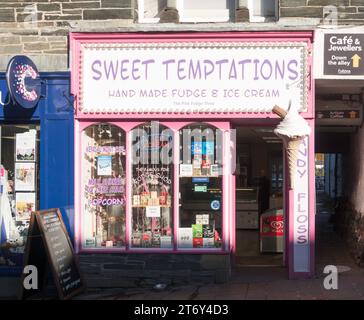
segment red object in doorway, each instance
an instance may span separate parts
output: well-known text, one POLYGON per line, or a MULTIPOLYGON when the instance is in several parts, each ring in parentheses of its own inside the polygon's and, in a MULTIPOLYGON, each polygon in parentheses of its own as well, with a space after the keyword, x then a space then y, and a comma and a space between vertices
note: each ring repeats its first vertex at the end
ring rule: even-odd
POLYGON ((283 215, 269 215, 271 216, 266 216, 262 218, 261 223, 261 228, 260 235, 263 236, 283 236, 284 232, 284 219, 283 215))

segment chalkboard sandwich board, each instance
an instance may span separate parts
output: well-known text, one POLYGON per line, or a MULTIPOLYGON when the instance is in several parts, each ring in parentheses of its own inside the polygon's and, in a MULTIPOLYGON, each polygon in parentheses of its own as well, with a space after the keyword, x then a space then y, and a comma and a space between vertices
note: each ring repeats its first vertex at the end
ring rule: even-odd
POLYGON ((47 276, 47 270, 51 269, 54 282, 60 299, 68 299, 84 290, 84 282, 80 273, 77 260, 74 254, 73 248, 66 229, 59 209, 56 208, 47 210, 32 212, 25 251, 24 263, 24 267, 31 265, 37 267, 38 279, 38 284, 37 289, 26 289, 24 286, 24 280, 28 275, 23 273, 21 284, 22 285, 20 298, 25 299, 40 293, 44 289, 47 276))

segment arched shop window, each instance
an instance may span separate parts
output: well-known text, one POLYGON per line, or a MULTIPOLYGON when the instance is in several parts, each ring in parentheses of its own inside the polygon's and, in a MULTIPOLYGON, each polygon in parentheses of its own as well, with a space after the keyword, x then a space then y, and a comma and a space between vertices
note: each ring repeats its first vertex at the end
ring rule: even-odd
POLYGON ((222 242, 222 143, 222 132, 211 126, 206 124, 199 123, 187 126, 180 130, 180 153, 179 176, 179 193, 180 191, 179 206, 178 248, 222 248, 222 242))
POLYGON ((124 131, 117 126, 106 123, 102 123, 92 125, 84 130, 82 136, 82 149, 83 153, 82 168, 82 209, 81 216, 83 235, 83 248, 108 248, 125 247, 126 241, 125 231, 126 227, 126 223, 125 162, 125 146, 126 136, 124 131))
POLYGON ((156 122, 149 122, 143 124, 132 130, 132 210, 131 233, 131 248, 173 248, 173 134, 172 130, 156 122))

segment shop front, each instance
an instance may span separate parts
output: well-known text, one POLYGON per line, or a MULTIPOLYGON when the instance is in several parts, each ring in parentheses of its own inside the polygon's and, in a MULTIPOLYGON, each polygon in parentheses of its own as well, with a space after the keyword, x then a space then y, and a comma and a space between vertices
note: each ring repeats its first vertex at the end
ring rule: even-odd
POLYGON ((288 183, 288 164, 281 145, 273 135, 273 130, 280 120, 271 110, 276 104, 285 109, 296 108, 314 131, 311 67, 312 32, 284 33, 280 32, 252 33, 232 33, 148 34, 139 33, 91 34, 74 33, 70 35, 71 85, 75 100, 75 247, 80 256, 81 266, 90 283, 106 285, 108 279, 115 285, 117 278, 128 277, 134 281, 143 277, 175 278, 182 273, 191 279, 195 276, 211 275, 217 281, 226 281, 236 263, 237 252, 243 247, 248 251, 265 237, 281 236, 279 250, 282 264, 287 267, 290 278, 311 277, 314 271, 314 146, 313 133, 301 142, 295 164, 295 187, 288 183), (270 174, 267 178, 274 187, 274 193, 268 186, 265 197, 263 184, 253 184, 268 167, 270 174), (238 230, 256 230, 258 242, 250 242, 248 233, 238 230), (257 207, 253 209, 247 205, 250 197, 257 197, 257 207), (261 220, 276 229, 262 232, 261 220), (246 152, 258 140, 263 143, 256 148, 257 152, 246 152), (272 208, 280 217, 268 218, 272 208), (274 140, 278 147, 270 148, 267 144, 274 140), (269 131, 271 139, 264 134, 269 131))
POLYGON ((70 97, 70 84, 69 73, 38 73, 30 60, 22 55, 12 59, 13 69, 10 62, 7 74, 0 72, 0 206, 0 275, 20 275, 23 264, 23 255, 28 232, 30 215, 32 211, 55 207, 60 208, 69 232, 73 234, 73 128, 73 109, 70 97), (29 80, 34 81, 31 85, 29 80))

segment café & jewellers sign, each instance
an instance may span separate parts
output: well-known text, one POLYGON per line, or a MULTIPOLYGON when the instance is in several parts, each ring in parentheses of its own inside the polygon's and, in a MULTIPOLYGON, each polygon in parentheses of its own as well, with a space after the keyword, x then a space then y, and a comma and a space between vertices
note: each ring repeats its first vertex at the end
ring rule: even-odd
POLYGON ((95 41, 80 44, 79 73, 79 94, 78 101, 80 110, 85 113, 100 112, 138 113, 149 112, 219 112, 223 113, 250 112, 270 112, 273 105, 287 106, 289 99, 301 111, 307 111, 307 87, 310 80, 307 62, 307 43, 303 41, 291 42, 287 41, 221 42, 215 41, 187 42, 152 42, 148 43, 124 42, 100 42, 95 41))

